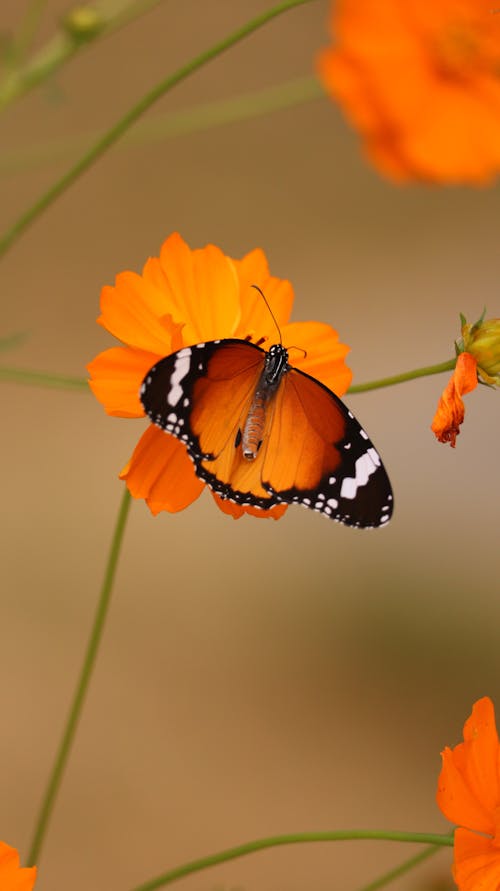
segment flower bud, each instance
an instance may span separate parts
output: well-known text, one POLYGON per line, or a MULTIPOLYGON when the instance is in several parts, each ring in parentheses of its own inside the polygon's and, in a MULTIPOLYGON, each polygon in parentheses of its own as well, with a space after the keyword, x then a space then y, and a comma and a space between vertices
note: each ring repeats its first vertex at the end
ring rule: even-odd
POLYGON ((462 316, 462 340, 458 347, 460 352, 464 351, 470 353, 476 360, 478 373, 485 383, 496 386, 500 386, 500 319, 494 319, 484 320, 482 316, 475 324, 471 325, 462 316))

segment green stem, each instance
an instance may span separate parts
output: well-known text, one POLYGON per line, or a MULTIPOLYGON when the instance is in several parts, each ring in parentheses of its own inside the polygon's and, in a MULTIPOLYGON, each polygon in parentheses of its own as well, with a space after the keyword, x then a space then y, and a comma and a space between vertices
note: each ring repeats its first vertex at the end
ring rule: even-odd
MULTIPOLYGON (((64 375, 56 373, 47 373, 30 370, 22 370, 6 366, 0 366, 0 380, 28 385, 62 389, 78 390, 82 392, 90 392, 87 380, 83 378, 64 375)), ((403 382, 452 370, 455 366, 456 358, 442 363, 417 369, 374 381, 349 387, 348 394, 354 394, 394 385, 403 382)))
POLYGON ((0 257, 25 229, 71 185, 127 131, 137 119, 161 97, 183 80, 213 59, 251 34, 276 17, 295 7, 311 2, 311 0, 285 0, 251 20, 228 36, 200 54, 154 87, 104 134, 82 158, 64 175, 55 183, 8 229, 0 240, 0 257))
POLYGON ((129 492, 125 489, 122 499, 111 544, 106 568, 93 625, 78 682, 75 691, 65 727, 38 816, 27 862, 33 865, 39 860, 40 852, 75 734, 94 666, 106 619, 131 500, 129 492))
POLYGON ((376 891, 408 872, 415 867, 424 862, 439 851, 439 846, 432 845, 417 854, 406 860, 398 866, 388 871, 373 881, 366 885, 362 886, 358 891, 376 891))
POLYGON ((19 66, 23 61, 30 48, 36 34, 39 22, 47 2, 47 0, 30 0, 20 27, 15 39, 12 54, 10 60, 11 66, 19 66))
POLYGON ((453 370, 456 364, 456 357, 441 363, 416 369, 396 375, 349 387, 348 394, 354 394, 390 386, 411 380, 453 370))
POLYGON ((86 392, 90 392, 87 380, 84 378, 75 377, 56 373, 47 373, 29 370, 23 370, 2 366, 0 366, 0 381, 11 382, 48 388, 52 388, 86 392))
MULTIPOLYGON (((136 127, 125 135, 121 143, 121 147, 154 143, 232 123, 251 119, 317 99, 324 95, 318 81, 313 76, 304 76, 258 90, 244 93, 230 98, 201 104, 165 114, 149 117, 138 123, 136 127)), ((9 152, 2 152, 0 159, 0 176, 16 171, 38 168, 45 163, 71 156, 96 139, 96 134, 76 134, 70 138, 23 146, 9 152)))
POLYGON ((152 891, 186 876, 204 869, 266 849, 288 845, 316 842, 358 840, 365 839, 420 843, 444 846, 453 846, 453 838, 448 835, 425 833, 394 832, 373 830, 310 832, 289 834, 259 839, 186 863, 135 887, 132 891, 152 891))
POLYGON ((136 0, 121 7, 116 11, 107 12, 105 3, 93 6, 98 20, 103 24, 94 35, 78 39, 68 31, 62 29, 56 34, 22 67, 9 71, 0 83, 0 112, 30 90, 44 82, 76 54, 93 42, 97 37, 101 38, 111 34, 138 17, 162 0, 136 0))

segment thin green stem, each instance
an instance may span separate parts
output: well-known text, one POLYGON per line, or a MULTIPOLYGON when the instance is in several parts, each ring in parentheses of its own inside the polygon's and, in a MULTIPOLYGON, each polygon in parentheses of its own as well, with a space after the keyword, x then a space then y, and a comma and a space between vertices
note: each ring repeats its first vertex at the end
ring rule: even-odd
POLYGON ((29 0, 27 8, 14 42, 10 59, 11 66, 19 66, 23 61, 33 42, 43 10, 47 3, 47 0, 29 0))
MULTIPOLYGON (((165 114, 153 116, 139 122, 134 129, 125 134, 120 146, 140 145, 166 141, 179 136, 207 130, 220 126, 251 119, 317 99, 324 94, 315 77, 303 76, 259 90, 248 92, 226 99, 209 102, 165 114)), ((78 152, 97 138, 96 133, 75 135, 69 139, 16 147, 12 152, 3 152, 0 158, 0 175, 5 175, 16 171, 35 169, 45 163, 66 158, 78 152)))
MULTIPOLYGON (((0 366, 0 381, 5 381, 29 385, 52 388, 78 390, 84 392, 90 392, 86 378, 75 377, 54 373, 47 373, 30 370, 22 370, 5 366, 0 366)), ((386 378, 351 386, 348 391, 349 395, 394 385, 403 382, 452 370, 455 366, 457 360, 453 359, 442 363, 406 372, 386 378)))
POLYGON ((434 855, 440 850, 439 846, 432 845, 426 848, 421 852, 404 861, 398 866, 388 871, 373 881, 366 885, 362 886, 358 891, 377 891, 391 882, 400 877, 414 868, 427 860, 434 855))
POLYGON ((441 363, 416 369, 396 375, 352 386, 346 391, 350 394, 354 394, 391 386, 411 380, 423 377, 434 375, 454 369, 456 364, 456 358, 441 363))
MULTIPOLYGON (((8 71, 0 83, 0 112, 30 90, 44 82, 74 56, 97 39, 111 34, 138 17, 163 0, 134 0, 134 2, 122 4, 117 10, 108 10, 109 2, 90 7, 95 11, 96 20, 100 25, 93 34, 88 34, 78 39, 70 30, 61 28, 25 65, 8 71)), ((16 62, 14 45, 14 56, 12 63, 16 62)))
POLYGON ((0 381, 10 382, 47 388, 73 390, 84 392, 90 392, 87 380, 84 378, 75 377, 56 373, 47 373, 29 370, 23 370, 2 366, 0 366, 0 381))
POLYGON ((266 849, 288 845, 316 842, 328 842, 366 839, 429 844, 441 846, 453 846, 453 839, 448 835, 443 835, 428 833, 418 833, 381 831, 375 830, 348 830, 346 831, 314 832, 296 833, 258 839, 184 864, 160 875, 134 888, 133 891, 152 891, 186 876, 220 864, 235 859, 266 849))
POLYGON ((159 83, 151 90, 108 130, 73 167, 55 183, 8 229, 0 240, 0 257, 4 254, 10 246, 28 226, 45 210, 126 132, 156 101, 183 80, 209 62, 278 16, 293 8, 311 2, 311 0, 285 0, 251 20, 177 70, 159 83))
POLYGON ((81 670, 63 733, 38 816, 27 862, 33 865, 39 861, 40 852, 48 826, 65 767, 69 756, 97 655, 107 615, 119 557, 123 540, 131 499, 129 492, 125 489, 120 506, 109 554, 96 612, 81 670))

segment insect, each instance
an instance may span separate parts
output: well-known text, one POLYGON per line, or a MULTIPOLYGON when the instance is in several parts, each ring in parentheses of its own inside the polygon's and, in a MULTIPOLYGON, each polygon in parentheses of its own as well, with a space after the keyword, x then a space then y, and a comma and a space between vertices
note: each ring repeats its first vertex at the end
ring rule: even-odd
POLYGON ((379 455, 363 429, 343 402, 322 383, 289 364, 288 350, 280 343, 272 345, 268 351, 249 341, 229 338, 185 347, 161 360, 149 370, 140 388, 140 398, 145 411, 152 422, 184 443, 198 476, 222 498, 266 511, 279 504, 300 504, 347 525, 368 528, 387 524, 394 506, 391 485, 379 455))

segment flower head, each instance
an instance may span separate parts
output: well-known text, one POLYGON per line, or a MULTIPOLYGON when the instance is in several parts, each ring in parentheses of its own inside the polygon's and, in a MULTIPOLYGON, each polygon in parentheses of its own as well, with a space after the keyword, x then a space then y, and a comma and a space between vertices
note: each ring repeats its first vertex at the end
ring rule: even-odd
POLYGON ((1 891, 32 891, 36 878, 36 867, 24 868, 20 867, 19 855, 16 849, 3 842, 0 842, 0 885, 1 891))
POLYGON ((457 360, 454 372, 440 398, 431 428, 440 442, 449 442, 453 448, 456 443, 456 437, 460 431, 460 426, 464 419, 465 411, 462 395, 470 392, 478 385, 478 374, 487 385, 500 386, 500 319, 484 320, 484 315, 474 324, 468 324, 462 315, 462 337, 456 344, 457 360))
MULTIPOLYGON (((117 276, 115 285, 102 288, 99 323, 126 345, 107 350, 96 357, 88 367, 91 376, 90 387, 109 415, 131 418, 145 417, 138 391, 146 374, 160 359, 186 346, 231 337, 269 344, 275 342, 277 322, 285 345, 301 347, 294 359, 294 365, 318 379, 337 394, 342 395, 350 385, 351 373, 343 361, 349 348, 339 342, 337 332, 327 325, 314 322, 288 323, 294 296, 290 282, 270 276, 265 254, 257 248, 238 261, 226 256, 214 244, 192 251, 178 234, 174 233, 162 245, 159 257, 149 258, 141 274, 126 271, 117 276), (275 317, 275 321, 253 284, 263 291, 275 317)), ((154 515, 163 510, 174 512, 182 510, 199 496, 205 485, 196 475, 184 443, 151 424, 140 439, 130 459, 120 474, 134 497, 144 498, 154 515)), ((277 518, 287 509, 285 504, 264 511, 225 500, 211 492, 219 508, 237 519, 242 513, 277 518)))
POLYGON ((494 705, 487 696, 474 703, 471 716, 466 721, 463 732, 464 742, 451 749, 447 747, 442 753, 442 769, 438 780, 437 803, 446 817, 460 828, 455 829, 453 874, 460 891, 497 891, 500 886, 500 746, 495 722, 494 705))
POLYGON ((332 2, 331 25, 333 45, 320 53, 317 70, 328 92, 341 103, 347 116, 362 136, 367 154, 382 173, 397 181, 413 180, 454 183, 481 183, 492 179, 500 169, 500 19, 489 0, 440 0, 434 3, 420 0, 339 0, 332 2))

